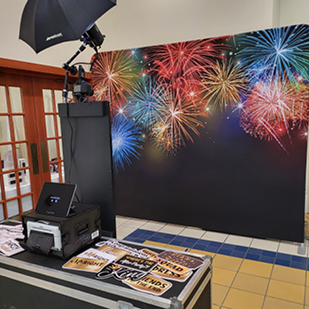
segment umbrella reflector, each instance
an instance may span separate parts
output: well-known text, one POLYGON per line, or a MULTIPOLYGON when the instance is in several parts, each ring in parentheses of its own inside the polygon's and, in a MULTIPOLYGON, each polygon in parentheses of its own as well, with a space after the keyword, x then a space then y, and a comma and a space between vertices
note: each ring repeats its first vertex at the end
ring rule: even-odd
POLYGON ((36 53, 54 45, 67 41, 79 39, 88 27, 88 26, 92 24, 102 15, 114 6, 116 5, 116 0, 28 0, 24 8, 21 20, 19 38, 24 41, 33 48, 36 53))

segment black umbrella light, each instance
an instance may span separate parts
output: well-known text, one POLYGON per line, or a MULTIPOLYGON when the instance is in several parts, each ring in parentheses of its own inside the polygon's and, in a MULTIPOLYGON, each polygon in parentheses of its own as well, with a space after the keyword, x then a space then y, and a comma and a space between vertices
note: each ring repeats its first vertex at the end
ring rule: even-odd
POLYGON ((23 11, 20 26, 19 38, 31 46, 33 50, 37 53, 54 45, 67 41, 78 40, 85 33, 86 29, 94 23, 97 19, 114 6, 116 5, 116 0, 28 0, 23 11))
MULTIPOLYGON (((106 12, 116 5, 116 0, 28 0, 23 11, 20 26, 19 38, 26 43, 37 53, 50 47, 63 42, 77 40, 81 40, 83 44, 78 50, 63 66, 67 73, 63 95, 65 103, 67 99, 67 81, 68 73, 75 75, 78 69, 74 66, 69 65, 88 45, 94 49, 97 54, 97 47, 101 46, 104 40, 104 37, 94 22, 106 12)), ((82 79, 83 74, 79 75, 82 79)))

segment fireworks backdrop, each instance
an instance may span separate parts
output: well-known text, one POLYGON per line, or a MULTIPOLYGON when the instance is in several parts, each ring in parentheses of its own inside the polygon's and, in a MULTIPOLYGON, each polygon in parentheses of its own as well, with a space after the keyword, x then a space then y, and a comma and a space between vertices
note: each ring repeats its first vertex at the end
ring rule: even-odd
POLYGON ((115 176, 116 212, 120 215, 201 227, 208 230, 258 237, 265 237, 297 241, 303 241, 306 155, 308 124, 309 85, 309 29, 307 25, 292 26, 222 37, 125 50, 100 53, 92 69, 92 82, 95 100, 110 100, 112 117, 112 141, 115 176))

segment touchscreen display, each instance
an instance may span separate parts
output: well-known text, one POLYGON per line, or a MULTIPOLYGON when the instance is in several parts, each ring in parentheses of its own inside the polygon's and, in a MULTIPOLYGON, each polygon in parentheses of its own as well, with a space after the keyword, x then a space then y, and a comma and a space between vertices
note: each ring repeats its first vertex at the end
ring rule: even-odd
POLYGON ((49 182, 45 182, 42 189, 35 211, 40 214, 58 216, 65 217, 69 215, 70 210, 73 200, 77 186, 75 184, 55 183, 49 182))

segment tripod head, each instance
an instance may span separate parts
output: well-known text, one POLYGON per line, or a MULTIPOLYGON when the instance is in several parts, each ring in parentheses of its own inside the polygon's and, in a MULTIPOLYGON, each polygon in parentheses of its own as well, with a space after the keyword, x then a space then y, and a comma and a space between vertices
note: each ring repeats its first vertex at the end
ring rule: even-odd
POLYGON ((72 92, 73 92, 73 96, 79 101, 77 102, 86 102, 87 100, 87 96, 89 96, 93 95, 93 90, 91 87, 91 85, 84 80, 85 76, 85 72, 82 66, 80 65, 79 64, 78 77, 78 81, 74 84, 72 92))

